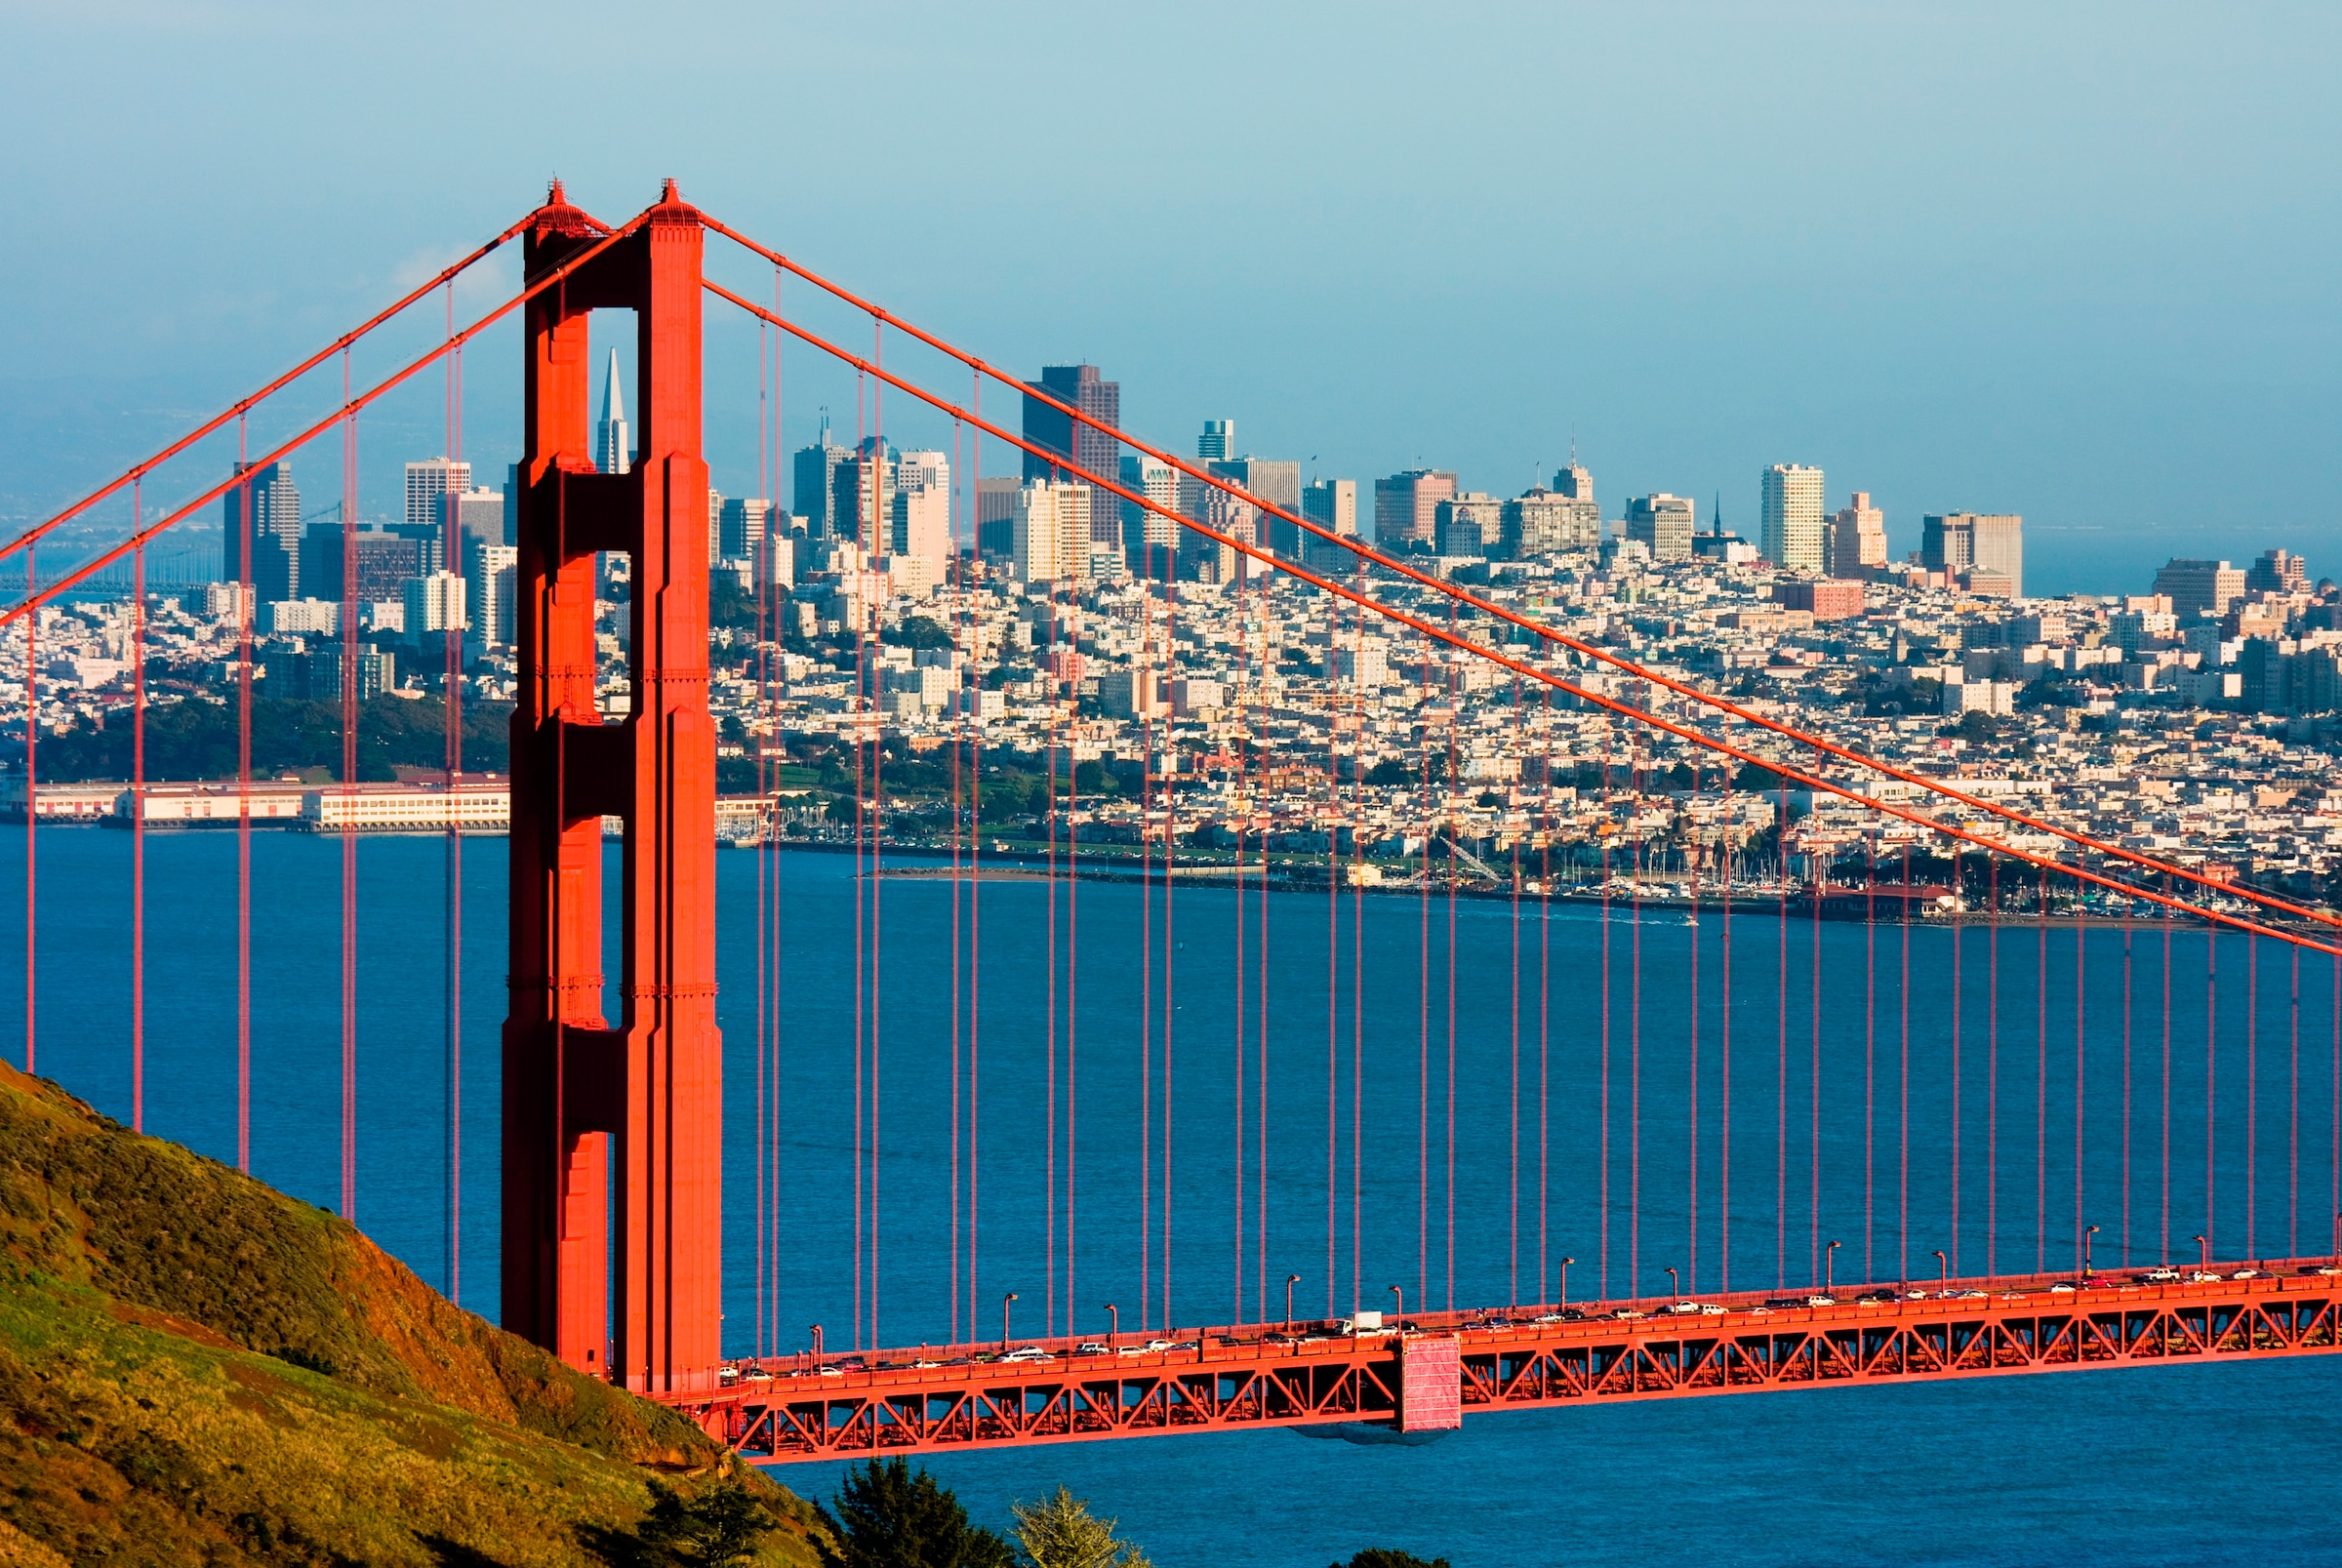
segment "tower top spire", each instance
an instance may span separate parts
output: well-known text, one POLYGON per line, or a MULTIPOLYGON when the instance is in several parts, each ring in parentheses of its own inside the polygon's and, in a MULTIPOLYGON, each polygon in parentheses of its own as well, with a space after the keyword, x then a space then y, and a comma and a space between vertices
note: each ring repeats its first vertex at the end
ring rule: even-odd
POLYGON ((623 423, 625 420, 621 382, 619 353, 614 346, 610 351, 606 376, 605 394, 599 420, 605 423, 623 423))

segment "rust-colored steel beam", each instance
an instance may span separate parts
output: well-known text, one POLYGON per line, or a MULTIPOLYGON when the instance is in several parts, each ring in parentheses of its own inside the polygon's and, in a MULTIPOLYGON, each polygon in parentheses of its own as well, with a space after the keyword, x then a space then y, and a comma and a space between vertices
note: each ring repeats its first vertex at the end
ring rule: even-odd
POLYGON ((720 1354, 721 1061, 714 1012, 714 731, 707 707, 707 465, 702 452, 702 223, 668 181, 661 199, 613 243, 556 188, 525 235, 527 278, 535 280, 589 247, 603 249, 558 287, 533 296, 528 312, 515 619, 520 669, 512 732, 509 1017, 504 1033, 504 1324, 582 1368, 642 1392, 673 1394, 707 1383, 720 1354), (640 451, 626 473, 598 473, 590 458, 588 311, 625 307, 636 313, 640 451), (599 554, 623 551, 632 563, 629 714, 606 719, 596 690, 595 600, 599 554), (624 821, 620 1020, 602 1016, 603 818, 624 821))
POLYGON ((2238 1279, 2232 1264, 2213 1281, 2110 1283, 2077 1290, 2051 1275, 1952 1280, 1950 1291, 1863 1303, 1842 1292, 1832 1306, 1768 1306, 1760 1294, 1702 1298, 1697 1310, 1668 1311, 1663 1302, 1581 1304, 1573 1320, 1535 1322, 1555 1307, 1417 1315, 1406 1334, 1331 1335, 1324 1324, 1304 1324, 1295 1338, 1269 1324, 1186 1332, 1181 1347, 1165 1353, 1079 1352, 1071 1341, 1034 1341, 1051 1358, 1015 1363, 989 1358, 999 1347, 934 1347, 875 1353, 866 1366, 817 1366, 799 1357, 726 1370, 720 1393, 672 1399, 712 1433, 752 1457, 780 1462, 1333 1423, 1401 1424, 1404 1362, 1413 1347, 1455 1347, 1460 1410, 1467 1415, 1509 1409, 2337 1351, 2342 1346, 2342 1277, 2302 1271, 2311 1265, 2289 1260, 2238 1279))

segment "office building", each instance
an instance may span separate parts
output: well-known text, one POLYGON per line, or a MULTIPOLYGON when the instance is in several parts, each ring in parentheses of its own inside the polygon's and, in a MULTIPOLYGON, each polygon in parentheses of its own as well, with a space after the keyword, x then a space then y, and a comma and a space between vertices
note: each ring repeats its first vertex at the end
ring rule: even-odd
POLYGON ((1690 500, 1662 493, 1629 500, 1625 521, 1627 539, 1644 543, 1654 563, 1691 558, 1695 527, 1695 505, 1690 500))
POLYGON ((1388 548, 1432 545, 1434 542, 1438 503, 1452 499, 1458 494, 1458 478, 1455 472, 1420 469, 1407 471, 1375 481, 1375 543, 1388 548))
POLYGON ((629 430, 625 417, 619 368, 619 352, 613 347, 609 356, 601 414, 594 430, 594 463, 599 471, 608 474, 624 474, 630 470, 632 459, 629 430))
POLYGON ((888 548, 893 555, 918 557, 929 562, 939 583, 954 554, 951 537, 950 497, 947 482, 942 484, 902 485, 893 493, 888 548))
MULTIPOLYGON (((1353 480, 1337 479, 1312 482, 1303 491, 1301 511, 1308 520, 1339 538, 1353 539, 1357 537, 1357 483, 1353 480)), ((1303 545, 1306 563, 1315 570, 1342 573, 1353 571, 1359 559, 1353 551, 1322 537, 1311 535, 1303 545)))
POLYGON ((1830 576, 1846 579, 1859 578, 1886 565, 1886 545, 1882 510, 1873 505, 1870 493, 1854 492, 1849 504, 1834 515, 1827 535, 1824 567, 1830 576))
MULTIPOLYGON (((327 642, 310 649, 270 651, 262 662, 265 695, 272 700, 325 703, 338 702, 342 695, 344 652, 339 642, 327 642)), ((359 643, 353 655, 356 696, 361 702, 376 698, 395 687, 395 656, 370 643, 359 643)))
MULTIPOLYGON (((1302 503, 1300 462, 1288 460, 1272 460, 1247 456, 1207 461, 1206 471, 1240 488, 1263 505, 1298 514, 1302 503)), ((1302 531, 1297 525, 1264 511, 1260 514, 1268 546, 1278 554, 1298 559, 1302 531)))
POLYGON ((2185 622, 2204 613, 2223 617, 2246 591, 2245 573, 2223 560, 2173 558, 2156 574, 2152 593, 2169 598, 2173 614, 2185 622))
POLYGON ((1203 461, 1225 460, 1235 456, 1235 422, 1232 419, 1205 420, 1198 442, 1197 457, 1203 461))
POLYGON ((1799 464, 1773 464, 1760 475, 1761 546, 1763 554, 1778 569, 1819 573, 1823 568, 1823 470, 1799 464))
POLYGON ((451 460, 444 455, 421 462, 409 462, 404 465, 405 487, 403 522, 416 531, 443 527, 447 519, 443 498, 471 490, 471 467, 468 462, 451 460))
POLYGON ((832 472, 833 490, 829 511, 835 537, 852 538, 869 555, 883 553, 888 543, 883 523, 891 520, 899 451, 877 436, 866 437, 832 472))
POLYGON ((766 499, 741 498, 721 501, 718 514, 715 558, 719 560, 742 560, 751 558, 763 541, 773 512, 772 503, 766 499))
POLYGON ((505 497, 493 490, 465 488, 448 492, 441 499, 443 533, 456 539, 459 555, 451 569, 465 573, 473 552, 480 547, 504 543, 505 497))
POLYGON ((826 416, 817 442, 794 453, 792 511, 806 517, 809 540, 821 541, 832 537, 835 530, 834 499, 837 492, 836 469, 853 459, 853 450, 834 444, 826 416))
POLYGON ((1021 485, 1015 493, 1011 523, 1010 570, 1019 581, 1030 583, 1075 580, 1087 574, 1090 538, 1091 486, 1071 481, 1031 480, 1021 485))
POLYGON ((1930 573, 1942 573, 1948 582, 1957 581, 1976 591, 2022 597, 2022 519, 2015 514, 1953 514, 1923 515, 1921 564, 1930 573))
MULTIPOLYGON (((1102 477, 1119 475, 1120 441, 1107 432, 1119 424, 1119 383, 1103 380, 1096 365, 1046 366, 1024 399, 1023 435, 1048 457, 1028 451, 1024 458, 1023 477, 1028 481, 1070 478, 1066 470, 1050 461, 1050 456, 1069 461, 1088 473, 1102 477), (1100 429, 1078 421, 1032 393, 1042 393, 1107 427, 1100 429)), ((1110 491, 1101 488, 1095 491, 1088 513, 1093 539, 1105 543, 1120 543, 1120 502, 1110 491)))
MULTIPOLYGON (((1195 529, 1184 530, 1180 543, 1179 568, 1181 575, 1194 581, 1224 583, 1243 581, 1249 572, 1249 559, 1242 550, 1195 529)), ((1253 544, 1259 537, 1257 510, 1251 504, 1218 489, 1207 489, 1202 499, 1200 524, 1230 541, 1253 544)))
POLYGON ((467 590, 465 602, 470 627, 479 642, 491 646, 510 644, 514 639, 514 597, 516 589, 516 548, 507 545, 482 544, 473 550, 466 578, 467 590))
POLYGON ((451 573, 437 572, 409 579, 403 585, 404 631, 412 638, 466 628, 464 578, 451 573))
POLYGON ((2279 547, 2264 552, 2245 573, 2245 591, 2289 594, 2307 591, 2309 585, 2304 559, 2279 547))
MULTIPOLYGON (((1123 488, 1146 497, 1151 502, 1173 512, 1179 512, 1181 474, 1167 462, 1138 453, 1124 452, 1120 458, 1119 477, 1123 488)), ((1175 520, 1131 502, 1120 503, 1124 546, 1130 548, 1175 545, 1180 529, 1175 520)))
POLYGON ((1438 503, 1434 509, 1433 542, 1436 554, 1443 557, 1467 558, 1483 556, 1501 542, 1503 503, 1481 493, 1467 493, 1438 503))
POLYGON ((264 465, 237 464, 237 470, 246 480, 224 495, 223 578, 240 583, 246 576, 243 552, 246 541, 245 506, 250 506, 251 578, 255 602, 262 603, 299 598, 302 591, 302 525, 300 493, 287 462, 279 462, 264 465))
POLYGON ((425 551, 429 542, 405 537, 402 533, 369 528, 346 533, 340 521, 320 521, 310 524, 301 543, 300 581, 308 594, 338 602, 365 603, 402 599, 405 581, 434 569, 436 551, 425 551), (345 546, 352 570, 346 580, 343 569, 345 546))
POLYGON ((1500 550, 1509 558, 1518 560, 1564 550, 1593 548, 1599 544, 1601 524, 1597 505, 1592 499, 1590 478, 1583 499, 1538 485, 1503 504, 1500 550))

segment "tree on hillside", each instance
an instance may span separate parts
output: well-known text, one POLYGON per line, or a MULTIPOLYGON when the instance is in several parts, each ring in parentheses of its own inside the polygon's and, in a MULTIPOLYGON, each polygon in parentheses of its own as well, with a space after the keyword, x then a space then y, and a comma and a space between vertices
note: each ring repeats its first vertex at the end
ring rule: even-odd
POLYGON ((1034 1505, 1011 1504, 1020 1549, 1019 1562, 1027 1568, 1151 1568, 1148 1558, 1138 1548, 1115 1537, 1115 1520, 1098 1518, 1062 1484, 1053 1495, 1034 1505))
POLYGON ((765 1503, 732 1480, 689 1499, 655 1479, 653 1508, 634 1536, 649 1563, 707 1565, 710 1568, 728 1568, 751 1560, 762 1538, 779 1524, 765 1503))
POLYGON ((872 1460, 861 1468, 848 1469, 830 1506, 818 1510, 832 1540, 818 1544, 823 1568, 1014 1568, 1015 1557, 1003 1536, 971 1523, 963 1507, 922 1467, 914 1474, 905 1460, 872 1460))

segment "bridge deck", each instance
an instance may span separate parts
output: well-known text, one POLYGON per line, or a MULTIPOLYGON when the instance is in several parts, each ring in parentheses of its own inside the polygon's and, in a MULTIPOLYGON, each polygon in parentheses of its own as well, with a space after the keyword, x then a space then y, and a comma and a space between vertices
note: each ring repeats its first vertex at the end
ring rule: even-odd
POLYGON ((2223 1266, 2213 1281, 2141 1282, 2132 1274, 2083 1289, 2054 1275, 1963 1279, 1880 1301, 1853 1300, 1887 1287, 1840 1287, 1832 1306, 1768 1307, 1765 1292, 1701 1297, 1699 1310, 1670 1310, 1667 1300, 1579 1304, 1568 1321, 1551 1307, 1410 1315, 1405 1330, 1335 1335, 1319 1322, 1186 1331, 1173 1350, 1141 1351, 1129 1336, 1110 1353, 1077 1353, 1075 1339, 1025 1343, 1050 1352, 1049 1360, 998 1360, 1001 1346, 922 1347, 815 1365, 808 1356, 727 1369, 728 1387, 666 1398, 747 1455, 781 1462, 1318 1423, 1366 1423, 1409 1431, 1455 1426, 1463 1413, 1581 1403, 2333 1351, 2342 1346, 2342 1278, 2325 1260, 2287 1260, 2234 1278, 2243 1265, 2223 1266), (1425 1387, 1424 1372, 1453 1366, 1457 1398, 1425 1387), (1406 1361, 1419 1362, 1410 1410, 1406 1361))

